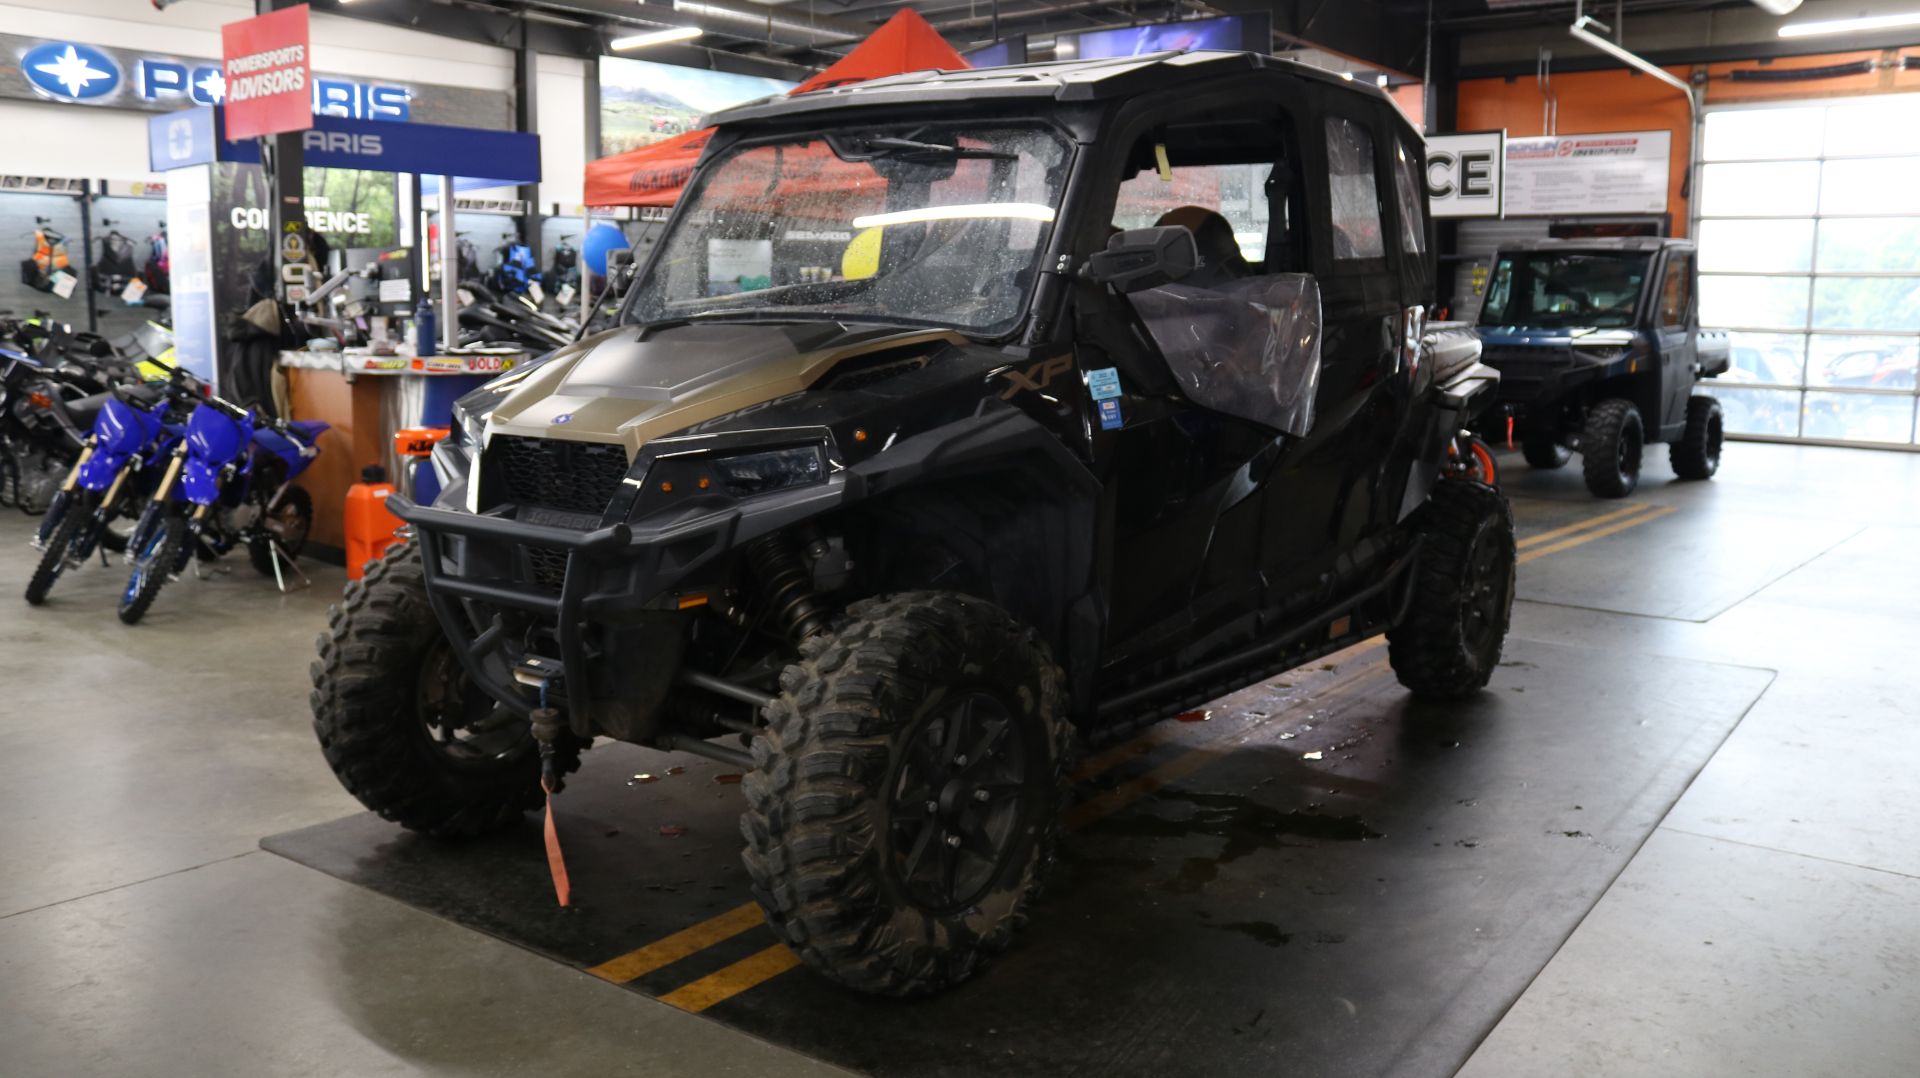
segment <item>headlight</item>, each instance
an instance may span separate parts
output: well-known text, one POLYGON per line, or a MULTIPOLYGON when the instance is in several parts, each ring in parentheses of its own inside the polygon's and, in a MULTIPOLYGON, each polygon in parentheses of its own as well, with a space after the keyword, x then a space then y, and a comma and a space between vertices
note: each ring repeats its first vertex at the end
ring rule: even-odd
POLYGON ((449 440, 469 453, 478 453, 482 446, 486 419, 489 413, 473 407, 468 397, 461 397, 451 405, 452 435, 449 440))
POLYGON ((713 458, 708 466, 723 490, 736 496, 747 496, 819 482, 824 478, 826 470, 824 456, 819 446, 805 446, 713 458))
POLYGON ((828 471, 825 447, 814 444, 712 456, 696 451, 667 455, 656 461, 648 473, 633 513, 637 518, 672 507, 687 499, 714 498, 737 499, 825 482, 828 471))

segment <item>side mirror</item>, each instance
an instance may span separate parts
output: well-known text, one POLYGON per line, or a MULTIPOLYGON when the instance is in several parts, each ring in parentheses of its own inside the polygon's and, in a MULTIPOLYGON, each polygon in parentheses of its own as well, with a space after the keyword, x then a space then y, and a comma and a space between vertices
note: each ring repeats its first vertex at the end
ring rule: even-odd
POLYGON ((1123 231, 1110 238, 1106 250, 1093 255, 1086 266, 1085 275, 1095 282, 1109 285, 1122 293, 1132 293, 1183 279, 1194 271, 1199 261, 1197 244, 1192 232, 1186 227, 1174 225, 1123 231))

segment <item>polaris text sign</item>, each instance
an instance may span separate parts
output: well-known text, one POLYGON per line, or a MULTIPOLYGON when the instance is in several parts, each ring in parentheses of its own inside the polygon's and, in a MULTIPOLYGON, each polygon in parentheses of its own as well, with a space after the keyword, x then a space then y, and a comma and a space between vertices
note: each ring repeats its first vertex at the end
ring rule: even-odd
MULTIPOLYGON (((228 83, 219 61, 137 52, 70 41, 35 39, 0 33, 0 98, 21 98, 47 102, 151 111, 171 111, 194 105, 219 105, 226 101, 228 83)), ((320 74, 311 78, 310 109, 312 114, 404 122, 413 119, 416 93, 410 86, 320 74)), ((456 91, 484 97, 485 91, 456 91)))
MULTIPOLYGON (((311 128, 302 134, 303 154, 307 167, 454 176, 490 182, 485 186, 507 186, 540 181, 539 136, 531 134, 413 123, 400 130, 384 122, 316 115, 311 128)), ((218 109, 202 108, 152 118, 149 122, 150 159, 156 171, 215 162, 259 163, 261 153, 255 140, 220 136, 218 109)))
POLYGON ((228 138, 246 138, 303 130, 312 126, 308 6, 304 4, 222 26, 223 64, 226 99, 226 130, 228 138))
POLYGON ((1432 216, 1436 218, 1495 218, 1504 216, 1505 131, 1434 134, 1427 137, 1427 184, 1432 216))

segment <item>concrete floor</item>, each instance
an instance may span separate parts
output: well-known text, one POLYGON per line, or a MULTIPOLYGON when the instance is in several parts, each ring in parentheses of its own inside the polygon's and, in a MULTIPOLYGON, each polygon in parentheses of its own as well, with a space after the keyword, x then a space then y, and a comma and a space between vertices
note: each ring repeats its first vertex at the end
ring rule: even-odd
MULTIPOLYGON (((0 864, 0 1075, 825 1074, 844 1073, 259 850, 260 837, 358 812, 324 767, 307 724, 305 662, 340 573, 317 570, 314 590, 281 598, 240 560, 232 574, 170 586, 142 627, 124 629, 111 614, 124 573, 92 566, 63 580, 41 610, 0 595, 0 864)), ((1658 521, 1524 567, 1513 635, 1526 641, 1583 648, 1631 678, 1639 656, 1654 655, 1761 668, 1777 675, 1659 828, 1460 1073, 1467 1075, 1910 1075, 1920 1054, 1920 934, 1914 931, 1920 887, 1912 777, 1920 768, 1920 680, 1911 650, 1920 633, 1920 455, 1737 443, 1715 483, 1675 484, 1656 462, 1636 500, 1675 508, 1658 521)), ((1573 471, 1535 474, 1513 459, 1505 480, 1525 526, 1590 517, 1612 507, 1587 500, 1573 471)), ((17 590, 31 566, 27 519, 0 515, 0 577, 17 590)))

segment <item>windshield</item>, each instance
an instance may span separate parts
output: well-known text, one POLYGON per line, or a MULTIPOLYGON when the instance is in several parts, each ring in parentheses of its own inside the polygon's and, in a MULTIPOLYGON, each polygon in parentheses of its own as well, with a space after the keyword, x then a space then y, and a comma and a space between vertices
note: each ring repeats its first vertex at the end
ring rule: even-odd
POLYGON ((1646 253, 1534 252, 1501 256, 1490 279, 1479 323, 1492 326, 1621 328, 1631 326, 1649 260, 1646 253))
POLYGON ((1010 330, 1021 315, 1056 214, 1067 165, 1066 147, 1052 133, 1036 126, 921 125, 853 130, 733 147, 701 171, 646 278, 637 283, 625 320, 646 323, 703 318, 810 319, 951 327, 991 335, 1010 330))

